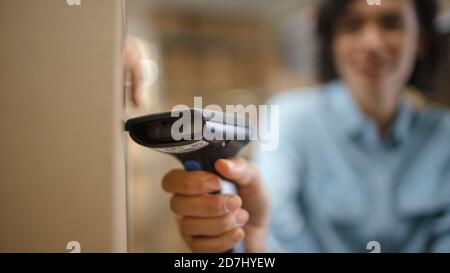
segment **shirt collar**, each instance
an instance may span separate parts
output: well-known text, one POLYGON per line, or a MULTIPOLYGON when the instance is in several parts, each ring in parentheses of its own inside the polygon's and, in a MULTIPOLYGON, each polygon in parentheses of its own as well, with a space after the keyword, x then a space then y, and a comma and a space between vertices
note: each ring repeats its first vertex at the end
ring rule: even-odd
MULTIPOLYGON (((330 104, 333 109, 333 113, 337 113, 340 124, 345 132, 352 138, 367 137, 373 138, 379 136, 375 122, 368 117, 359 107, 344 82, 340 80, 336 80, 327 85, 326 90, 330 95, 330 104)), ((386 136, 382 140, 391 140, 398 144, 408 137, 411 127, 414 111, 412 107, 405 97, 402 97, 399 103, 396 116, 393 123, 386 136)))

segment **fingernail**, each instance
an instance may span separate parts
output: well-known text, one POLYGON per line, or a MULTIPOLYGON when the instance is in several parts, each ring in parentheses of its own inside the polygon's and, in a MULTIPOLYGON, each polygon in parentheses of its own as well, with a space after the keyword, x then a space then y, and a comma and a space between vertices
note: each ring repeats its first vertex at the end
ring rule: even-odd
POLYGON ((236 218, 236 222, 238 226, 243 226, 247 221, 249 217, 248 211, 247 213, 245 210, 241 210, 237 215, 236 218))
POLYGON ((228 211, 234 211, 240 208, 241 206, 241 201, 239 197, 237 196, 233 196, 228 199, 226 203, 226 208, 227 206, 228 211))

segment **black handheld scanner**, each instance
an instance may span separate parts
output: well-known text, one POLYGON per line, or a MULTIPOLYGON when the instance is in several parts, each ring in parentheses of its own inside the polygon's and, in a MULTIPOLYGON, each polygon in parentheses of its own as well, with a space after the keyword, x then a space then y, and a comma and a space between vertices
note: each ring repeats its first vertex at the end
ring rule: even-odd
POLYGON ((129 133, 132 139, 139 144, 161 152, 170 154, 176 157, 183 165, 186 171, 204 170, 219 175, 214 168, 214 163, 220 159, 225 159, 233 157, 246 145, 250 142, 251 130, 246 118, 226 114, 221 112, 202 109, 184 109, 170 112, 149 115, 128 120, 126 123, 125 128, 129 133))
MULTIPOLYGON (((234 157, 244 146, 248 144, 251 138, 251 130, 248 123, 248 120, 243 117, 232 116, 221 112, 197 109, 186 109, 144 116, 128 120, 126 123, 125 128, 129 133, 132 139, 139 144, 155 150, 175 156, 183 165, 186 171, 191 171, 202 170, 217 174, 223 178, 215 169, 214 165, 217 160, 234 157)), ((226 252, 233 252, 232 249, 226 252)))
MULTIPOLYGON (((220 159, 225 159, 233 157, 246 145, 250 142, 251 136, 251 130, 247 119, 240 117, 225 114, 221 112, 197 109, 186 109, 144 116, 128 120, 125 125, 125 128, 129 133, 132 139, 139 144, 152 149, 175 156, 184 166, 185 170, 190 171, 202 170, 217 174, 223 178, 214 168, 215 162, 220 159)), ((233 252, 233 249, 226 251, 233 252)))

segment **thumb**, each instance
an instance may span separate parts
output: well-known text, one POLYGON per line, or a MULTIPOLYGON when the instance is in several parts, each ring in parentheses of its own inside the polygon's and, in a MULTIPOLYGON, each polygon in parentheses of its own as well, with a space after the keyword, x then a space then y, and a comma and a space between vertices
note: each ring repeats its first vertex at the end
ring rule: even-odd
POLYGON ((256 217, 251 217, 250 222, 260 225, 265 222, 268 213, 269 203, 269 199, 262 182, 258 169, 252 163, 240 158, 236 158, 234 159, 224 159, 218 160, 215 164, 216 170, 225 178, 235 183, 238 189, 239 194, 243 201, 243 207, 248 210, 249 213, 256 217))
POLYGON ((232 159, 221 159, 215 162, 215 169, 225 178, 235 183, 237 187, 241 190, 245 188, 252 188, 261 186, 259 182, 260 182, 260 177, 259 173, 257 169, 254 165, 247 161, 241 158, 236 158, 232 159))

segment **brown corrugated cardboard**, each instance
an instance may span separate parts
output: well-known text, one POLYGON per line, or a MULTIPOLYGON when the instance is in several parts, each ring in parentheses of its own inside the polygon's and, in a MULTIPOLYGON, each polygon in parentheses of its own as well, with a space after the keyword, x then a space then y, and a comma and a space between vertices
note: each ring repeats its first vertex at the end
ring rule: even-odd
POLYGON ((79 6, 73 4, 78 1, 52 0, 1 0, 0 5, 0 196, 0 252, 70 252, 66 248, 69 241, 80 242, 82 252, 126 252, 126 194, 122 123, 122 60, 123 2, 119 0, 109 0, 81 1, 79 6))

